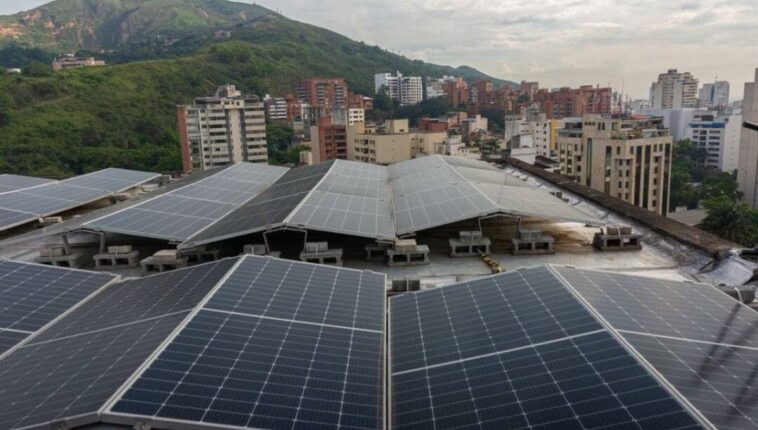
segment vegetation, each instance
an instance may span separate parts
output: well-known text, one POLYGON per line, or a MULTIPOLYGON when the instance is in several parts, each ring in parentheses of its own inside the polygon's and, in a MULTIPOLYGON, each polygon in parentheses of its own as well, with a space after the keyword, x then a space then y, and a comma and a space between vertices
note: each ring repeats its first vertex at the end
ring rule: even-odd
POLYGON ((272 164, 282 165, 295 164, 299 164, 299 155, 301 151, 311 149, 307 146, 299 145, 293 147, 294 132, 292 128, 275 124, 267 124, 267 138, 269 162, 272 164))
POLYGON ((386 119, 408 119, 410 127, 416 125, 419 118, 425 117, 438 118, 446 115, 449 111, 447 103, 443 98, 427 99, 418 104, 414 105, 400 107, 387 96, 383 94, 377 94, 374 100, 374 109, 367 113, 367 119, 371 121, 376 121, 380 122, 386 119))
POLYGON ((704 205, 707 210, 707 216, 699 226, 702 229, 717 235, 723 238, 748 247, 755 247, 758 242, 758 211, 753 210, 746 204, 735 200, 727 196, 719 196, 705 201, 704 205))
MULTIPOLYGON (((379 71, 393 70, 424 76, 461 75, 469 79, 492 79, 471 68, 453 68, 416 61, 352 40, 333 32, 288 19, 262 7, 218 0, 58 0, 24 15, 36 17, 25 24, 23 37, 14 40, 15 45, 0 37, 0 57, 3 67, 24 67, 23 75, 0 75, 0 171, 41 176, 62 177, 110 166, 157 171, 180 170, 179 144, 176 129, 175 106, 212 93, 220 84, 233 83, 245 92, 280 94, 292 93, 298 80, 314 76, 343 76, 355 92, 373 94, 373 75, 379 71), (98 56, 115 65, 52 73, 49 66, 53 50, 57 53, 67 50, 96 49, 115 46, 114 52, 98 56), (47 18, 54 23, 73 22, 70 30, 53 31, 37 24, 47 18), (132 33, 125 35, 113 25, 119 19, 128 19, 132 33), (215 31, 220 28, 228 29, 232 34, 223 33, 221 41, 215 31), (196 25, 199 10, 206 24, 196 25), (186 27, 196 29, 189 33, 180 30, 186 27), (82 40, 79 34, 92 35, 82 40)), ((442 107, 432 100, 419 108, 411 107, 399 114, 416 117, 423 114, 438 115, 442 107)), ((275 145, 274 159, 289 162, 298 156, 295 150, 284 151, 275 145)), ((18 26, 22 16, 0 17, 0 27, 18 26)), ((506 81, 492 80, 499 86, 506 81)))

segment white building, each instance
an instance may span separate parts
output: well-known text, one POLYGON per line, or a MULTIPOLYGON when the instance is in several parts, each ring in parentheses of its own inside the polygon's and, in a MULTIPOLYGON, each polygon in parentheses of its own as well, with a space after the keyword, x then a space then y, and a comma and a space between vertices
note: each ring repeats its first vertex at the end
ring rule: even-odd
POLYGON ((756 68, 755 81, 746 83, 745 86, 743 106, 743 126, 741 131, 741 135, 739 155, 738 178, 739 190, 743 195, 743 200, 749 204, 752 208, 758 208, 758 70, 756 68))
POLYGON ((271 97, 270 95, 266 95, 264 99, 264 103, 266 110, 266 114, 267 118, 271 121, 285 121, 288 119, 287 110, 287 103, 285 97, 271 97))
POLYGON ((637 99, 635 100, 631 100, 626 103, 626 109, 633 114, 637 114, 641 113, 646 110, 650 109, 650 104, 649 100, 641 99, 637 99))
POLYGON ((679 73, 676 69, 669 69, 666 73, 660 74, 657 81, 652 83, 650 91, 650 104, 652 109, 668 109, 691 108, 697 107, 698 80, 688 72, 679 73))
POLYGON ((399 79, 402 75, 398 72, 396 77, 389 73, 383 73, 375 74, 375 93, 378 94, 382 91, 386 91, 389 98, 399 102, 400 94, 400 88, 399 79))
POLYGON ((400 84, 400 98, 399 102, 401 106, 415 105, 423 101, 423 81, 421 77, 401 77, 400 84))
POLYGON ((256 95, 243 95, 232 85, 226 85, 219 88, 213 97, 196 98, 194 106, 177 106, 178 131, 180 136, 181 152, 184 171, 201 170, 242 161, 264 163, 268 161, 264 104, 256 95))
POLYGON ((686 109, 649 109, 638 112, 634 112, 645 115, 658 117, 662 117, 664 127, 670 130, 671 135, 674 142, 687 138, 687 130, 688 126, 697 116, 707 112, 707 109, 701 108, 688 108, 686 109))
MULTIPOLYGON (((504 128, 505 130, 505 140, 507 148, 516 148, 523 145, 525 141, 532 142, 526 146, 534 148, 536 155, 551 157, 551 137, 553 130, 554 123, 548 120, 545 114, 537 111, 528 110, 525 117, 508 115, 510 116, 506 116, 504 128), (525 136, 529 136, 528 141, 525 136)), ((561 126, 558 123, 554 126, 561 126)))
POLYGON ((737 169, 739 154, 739 140, 741 125, 741 115, 736 115, 720 117, 715 117, 713 113, 709 112, 700 114, 688 125, 686 137, 706 152, 705 167, 721 170, 727 172, 732 172, 737 169))
POLYGON ((699 92, 699 106, 703 107, 716 108, 727 107, 729 104, 730 86, 728 81, 716 81, 713 83, 705 83, 699 92))

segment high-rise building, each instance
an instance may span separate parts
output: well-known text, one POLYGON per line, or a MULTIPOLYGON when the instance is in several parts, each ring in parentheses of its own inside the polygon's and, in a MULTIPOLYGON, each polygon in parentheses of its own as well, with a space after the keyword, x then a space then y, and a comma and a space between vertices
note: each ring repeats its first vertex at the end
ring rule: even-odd
POLYGON ((272 121, 287 121, 288 117, 288 111, 287 100, 283 97, 272 97, 267 94, 264 98, 264 103, 266 111, 266 116, 267 120, 272 121))
POLYGON ((310 135, 311 137, 311 144, 312 162, 315 164, 326 161, 336 159, 347 160, 347 126, 344 124, 333 124, 331 116, 326 116, 318 119, 317 125, 311 127, 310 135))
POLYGON ((399 72, 394 76, 390 73, 380 73, 375 75, 375 90, 377 94, 385 90, 388 96, 402 106, 412 105, 420 103, 423 99, 423 79, 420 77, 404 76, 399 72))
POLYGON ((694 120, 688 124, 686 137, 705 152, 704 166, 709 168, 718 169, 730 173, 737 169, 738 160, 741 123, 741 114, 717 117, 712 111, 704 111, 696 116, 694 120))
POLYGON ((670 176, 673 144, 668 130, 664 128, 661 118, 628 119, 618 119, 589 115, 580 119, 566 120, 564 128, 558 131, 558 147, 561 173, 582 184, 635 205, 663 215, 667 214, 670 190, 670 176))
POLYGON ((614 113, 613 92, 610 87, 602 87, 589 85, 585 85, 576 89, 567 87, 564 87, 550 91, 546 89, 539 89, 533 95, 532 100, 546 115, 548 119, 556 119, 582 116, 587 114, 610 115, 614 113))
POLYGON ((458 106, 467 103, 469 99, 469 88, 467 83, 461 78, 456 78, 458 79, 446 81, 443 86, 444 91, 448 98, 448 102, 449 106, 458 106))
POLYGON ((659 74, 657 81, 652 83, 650 91, 650 104, 652 109, 668 109, 691 108, 697 107, 698 80, 688 72, 679 73, 676 69, 669 69, 667 73, 659 74))
POLYGON ((517 115, 506 115, 504 126, 505 140, 507 148, 517 148, 521 146, 525 146, 534 147, 537 155, 550 157, 551 153, 550 143, 551 139, 551 122, 547 119, 546 114, 540 112, 534 109, 527 109, 525 116, 517 115), (527 140, 530 144, 524 144, 527 140))
POLYGON ((232 85, 226 85, 219 88, 213 97, 196 98, 194 106, 177 106, 178 130, 180 137, 183 171, 200 170, 242 161, 253 162, 267 162, 266 130, 264 104, 256 95, 243 95, 232 85))
POLYGON ((756 69, 755 80, 745 84, 744 98, 743 103, 743 123, 741 133, 739 156, 738 178, 739 190, 742 193, 744 201, 754 208, 758 208, 758 69, 756 69))
POLYGON ((477 80, 470 86, 469 97, 469 102, 476 105, 487 105, 494 104, 495 101, 494 86, 491 81, 477 80))
POLYGON ((713 83, 705 83, 699 92, 699 103, 700 107, 718 108, 728 107, 729 103, 730 87, 729 82, 725 81, 716 81, 713 83))
POLYGON ((312 106, 318 106, 330 111, 336 108, 343 108, 347 106, 348 100, 348 87, 344 80, 340 78, 310 78, 301 82, 298 88, 298 96, 300 100, 312 106))

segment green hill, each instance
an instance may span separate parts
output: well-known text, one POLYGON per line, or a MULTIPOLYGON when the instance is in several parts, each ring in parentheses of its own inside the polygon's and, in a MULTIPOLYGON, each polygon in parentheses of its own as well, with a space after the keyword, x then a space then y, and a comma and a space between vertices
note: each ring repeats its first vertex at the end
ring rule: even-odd
POLYGON ((95 51, 115 49, 125 44, 146 40, 159 35, 165 37, 182 37, 192 33, 242 23, 273 12, 259 6, 220 0, 58 0, 32 10, 0 18, 0 43, 17 43, 21 45, 59 51, 75 51, 81 49, 95 51))
MULTIPOLYGON (((124 62, 110 66, 53 73, 37 65, 24 75, 0 75, 0 171, 58 177, 110 166, 160 171, 178 170, 180 166, 174 105, 189 102, 195 97, 211 94, 219 84, 233 83, 246 92, 280 94, 292 93, 299 79, 315 76, 344 77, 353 90, 366 94, 373 93, 373 75, 379 72, 400 70, 403 74, 428 76, 457 75, 471 79, 492 79, 479 71, 467 67, 455 68, 416 61, 350 39, 328 30, 291 20, 262 8, 219 0, 190 0, 181 4, 215 4, 217 11, 251 7, 259 14, 246 21, 185 34, 171 45, 134 41, 124 44, 104 57, 111 63, 124 62), (215 33, 220 27, 232 32, 228 40, 218 40, 215 33)), ((164 16, 176 16, 168 9, 176 9, 180 0, 104 0, 102 4, 163 6, 164 16)), ((96 4, 94 0, 59 0, 42 8, 96 4)), ((69 10, 72 16, 91 18, 90 8, 77 11, 69 10)), ((38 49, 38 44, 30 39, 27 47, 38 49)), ((493 79, 498 86, 509 82, 493 79)), ((16 45, 13 50, 26 50, 16 45)))

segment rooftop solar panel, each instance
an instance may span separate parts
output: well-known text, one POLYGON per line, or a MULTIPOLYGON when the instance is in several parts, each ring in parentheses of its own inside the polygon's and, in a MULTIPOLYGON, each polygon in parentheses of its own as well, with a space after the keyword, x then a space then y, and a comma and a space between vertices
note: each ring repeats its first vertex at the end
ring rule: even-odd
POLYGON ((26 332, 15 331, 0 329, 0 355, 1 355, 28 337, 31 334, 26 332))
POLYGON ((185 241, 252 198, 277 180, 287 169, 263 164, 239 163, 228 167, 211 176, 189 185, 159 196, 123 210, 87 223, 85 227, 118 233, 178 241, 185 241))
POLYGON ((384 306, 384 277, 376 274, 259 257, 246 257, 191 320, 110 409, 117 416, 147 416, 165 428, 180 428, 188 423, 218 424, 239 427, 270 429, 351 428, 380 429, 383 421, 383 385, 382 381, 384 306))
POLYGON ((701 428, 697 420, 626 350, 549 269, 544 267, 519 271, 393 298, 390 304, 391 386, 392 421, 395 428, 543 428, 701 428))
POLYGON ((230 269, 237 260, 222 260, 217 262, 112 285, 59 320, 0 360, 0 405, 0 428, 19 428, 45 425, 65 419, 69 426, 83 418, 86 423, 96 419, 98 411, 145 361, 230 269))
POLYGON ((49 179, 33 177, 8 174, 2 174, 0 177, 0 193, 3 193, 33 187, 52 182, 54 182, 49 179))
POLYGON ((59 182, 53 182, 30 188, 26 188, 11 192, 0 193, 0 220, 0 230, 11 228, 34 220, 40 217, 48 216, 79 207, 106 197, 111 194, 129 189, 156 178, 158 174, 120 169, 107 169, 59 182))
POLYGON ((679 282, 602 272, 556 267, 556 272, 603 318, 669 381, 718 428, 758 429, 758 397, 754 394, 758 375, 758 313, 708 285, 689 282, 679 282))
POLYGON ((237 237, 274 227, 281 226, 306 197, 319 183, 334 165, 334 161, 290 170, 280 177, 275 183, 252 199, 227 215, 192 238, 190 245, 214 242, 232 237, 237 237))
POLYGON ((566 203, 545 190, 487 183, 478 183, 474 186, 495 203, 502 212, 518 216, 528 216, 546 219, 590 223, 598 223, 596 218, 566 203))

